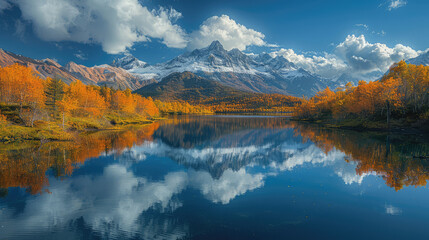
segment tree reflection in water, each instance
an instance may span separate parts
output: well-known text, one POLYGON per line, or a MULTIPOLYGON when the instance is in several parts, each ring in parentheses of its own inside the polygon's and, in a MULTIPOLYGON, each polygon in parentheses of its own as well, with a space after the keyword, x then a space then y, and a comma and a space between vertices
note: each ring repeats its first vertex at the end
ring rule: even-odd
MULTIPOLYGON (((257 117, 183 116, 162 121, 136 129, 124 131, 104 131, 81 135, 75 142, 61 142, 5 144, 0 145, 0 197, 8 199, 8 190, 18 187, 27 189, 28 195, 37 195, 32 199, 25 197, 25 208, 7 207, 0 212, 0 225, 5 226, 0 232, 6 236, 13 236, 23 228, 24 238, 34 234, 34 229, 41 229, 36 238, 52 237, 48 231, 58 233, 66 230, 68 237, 77 238, 82 235, 106 238, 140 238, 144 239, 185 238, 189 236, 189 222, 175 214, 184 206, 186 190, 195 190, 211 203, 223 205, 229 204, 239 196, 264 187, 268 179, 284 172, 292 172, 299 168, 309 168, 320 166, 334 173, 346 184, 360 184, 367 175, 380 175, 387 186, 399 190, 406 186, 425 186, 428 178, 428 142, 423 136, 361 132, 325 128, 315 125, 292 122, 282 117, 257 117), (114 161, 102 162, 97 173, 86 163, 113 156, 114 161), (136 167, 150 158, 160 170, 142 169, 136 167), (79 168, 87 171, 76 174, 79 168)), ((391 215, 399 214, 401 210, 392 205, 386 204, 386 212, 391 215)))
POLYGON ((405 186, 425 186, 429 177, 428 142, 421 136, 362 132, 325 128, 315 125, 290 122, 280 117, 269 118, 241 117, 192 117, 187 116, 173 118, 132 130, 124 131, 103 131, 80 136, 76 142, 50 142, 42 144, 31 142, 0 145, 0 188, 18 187, 25 188, 32 194, 41 193, 49 184, 46 171, 51 170, 56 178, 63 178, 71 175, 73 171, 87 160, 101 155, 112 154, 123 157, 131 153, 139 155, 138 151, 145 151, 145 147, 163 149, 159 154, 165 155, 188 167, 209 172, 215 178, 220 178, 226 169, 238 171, 245 166, 255 163, 266 166, 283 166, 294 157, 292 153, 284 149, 285 145, 292 146, 297 145, 296 139, 291 141, 292 130, 295 137, 300 139, 303 145, 297 146, 299 151, 314 144, 328 156, 333 150, 343 152, 345 162, 357 162, 356 171, 357 175, 376 174, 384 178, 387 186, 400 190, 405 186), (203 160, 201 153, 205 155, 203 160))

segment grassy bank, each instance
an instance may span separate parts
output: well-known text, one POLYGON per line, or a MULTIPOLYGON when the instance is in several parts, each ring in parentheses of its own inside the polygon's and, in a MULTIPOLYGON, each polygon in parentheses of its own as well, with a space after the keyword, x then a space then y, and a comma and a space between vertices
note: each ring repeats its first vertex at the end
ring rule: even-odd
POLYGON ((328 117, 315 118, 302 118, 292 117, 290 121, 304 122, 317 124, 322 125, 329 128, 334 128, 355 130, 360 131, 372 131, 395 132, 424 133, 429 133, 429 125, 426 121, 409 118, 399 119, 391 119, 389 126, 385 120, 371 120, 363 118, 343 119, 337 119, 328 117))
POLYGON ((64 127, 60 118, 53 121, 35 121, 33 127, 26 126, 19 116, 19 111, 17 107, 9 106, 2 106, 1 111, 3 118, 0 122, 0 142, 15 142, 31 140, 44 140, 67 141, 74 140, 78 134, 86 131, 109 130, 118 130, 127 128, 133 125, 142 125, 151 123, 155 121, 155 119, 149 119, 137 114, 130 114, 114 112, 110 112, 101 117, 66 117, 64 123, 64 127))

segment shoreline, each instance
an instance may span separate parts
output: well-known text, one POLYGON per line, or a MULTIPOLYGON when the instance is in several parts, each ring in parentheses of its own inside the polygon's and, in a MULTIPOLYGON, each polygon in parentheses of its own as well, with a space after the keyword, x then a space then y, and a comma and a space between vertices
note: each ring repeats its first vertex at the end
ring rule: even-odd
MULTIPOLYGON (((325 120, 317 119, 319 120, 299 119, 292 117, 291 116, 290 121, 318 125, 328 128, 335 129, 351 130, 361 132, 366 131, 370 132, 389 133, 411 134, 416 135, 425 135, 429 136, 429 129, 419 128, 411 126, 402 126, 394 125, 389 128, 387 127, 370 127, 362 125, 362 121, 355 125, 347 125, 348 121, 336 123, 330 120, 325 120)), ((372 122, 375 124, 383 124, 380 122, 372 122)))
POLYGON ((10 124, 9 126, 4 126, 5 129, 0 130, 0 143, 3 144, 16 143, 30 141, 39 141, 43 142, 47 141, 64 142, 68 142, 76 140, 80 134, 86 134, 98 132, 109 131, 121 131, 128 130, 134 127, 140 127, 152 124, 162 119, 156 119, 154 120, 149 120, 142 122, 138 123, 120 124, 112 125, 111 127, 95 128, 88 128, 80 130, 78 129, 59 130, 57 129, 46 129, 35 127, 29 127, 17 125, 10 124), (17 134, 10 134, 11 132, 15 132, 17 134), (9 130, 9 135, 7 132, 9 130))
MULTIPOLYGON (((175 115, 166 115, 166 116, 155 118, 151 120, 113 124, 110 126, 103 126, 99 128, 72 129, 64 130, 57 124, 52 124, 46 128, 46 126, 36 127, 29 127, 11 124, 3 127, 0 131, 0 143, 5 144, 29 141, 55 141, 62 142, 73 141, 81 134, 86 134, 105 131, 122 131, 140 127, 167 119, 175 115)), ((289 121, 305 124, 317 125, 326 128, 335 129, 350 130, 360 132, 368 131, 369 132, 408 134, 429 136, 429 129, 418 128, 411 126, 398 126, 396 122, 391 128, 383 127, 372 127, 364 126, 364 122, 352 122, 350 121, 336 122, 332 120, 320 119, 316 120, 304 119, 300 119, 290 116, 291 115, 259 113, 245 113, 223 114, 216 113, 214 114, 201 114, 201 116, 238 117, 258 117, 285 117, 289 121)), ((190 116, 200 116, 200 114, 184 114, 179 116, 189 115, 190 116)), ((378 122, 371 122, 375 125, 381 125, 384 123, 378 122)))

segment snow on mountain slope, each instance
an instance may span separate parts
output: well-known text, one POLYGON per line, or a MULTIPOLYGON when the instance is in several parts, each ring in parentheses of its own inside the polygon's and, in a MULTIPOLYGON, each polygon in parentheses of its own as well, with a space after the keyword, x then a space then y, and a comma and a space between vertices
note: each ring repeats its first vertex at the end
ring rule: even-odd
POLYGON ((429 66, 429 51, 426 51, 426 52, 418 56, 418 57, 407 60, 406 62, 409 63, 416 65, 422 65, 429 66))
POLYGON ((328 80, 297 67, 283 57, 278 56, 274 58, 267 54, 262 54, 255 57, 248 56, 237 49, 233 49, 229 51, 225 50, 219 41, 214 41, 210 46, 183 54, 167 62, 154 65, 143 65, 139 64, 139 60, 129 55, 115 61, 113 65, 127 69, 130 73, 143 79, 153 79, 160 80, 172 73, 189 71, 201 76, 241 90, 255 92, 289 94, 299 96, 305 95, 309 96, 326 87, 328 80))
POLYGON ((146 66, 147 64, 147 63, 140 60, 129 54, 124 57, 120 58, 119 58, 113 61, 113 62, 111 65, 114 67, 119 67, 124 69, 127 70, 138 68, 142 68, 146 66))

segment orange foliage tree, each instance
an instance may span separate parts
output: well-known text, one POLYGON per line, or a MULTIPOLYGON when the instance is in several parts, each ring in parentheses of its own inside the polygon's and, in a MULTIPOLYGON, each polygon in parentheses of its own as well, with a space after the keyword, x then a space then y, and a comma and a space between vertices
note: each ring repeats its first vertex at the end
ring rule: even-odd
POLYGON ((294 109, 295 116, 299 118, 311 118, 315 119, 324 117, 340 119, 349 118, 360 118, 372 120, 382 119, 391 114, 397 118, 413 117, 428 120, 429 118, 429 67, 412 65, 401 61, 393 66, 388 73, 381 80, 370 82, 360 81, 358 86, 354 87, 349 84, 343 89, 341 88, 334 92, 328 88, 308 100, 304 99, 301 104, 297 105, 294 109))

